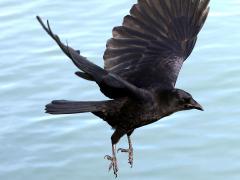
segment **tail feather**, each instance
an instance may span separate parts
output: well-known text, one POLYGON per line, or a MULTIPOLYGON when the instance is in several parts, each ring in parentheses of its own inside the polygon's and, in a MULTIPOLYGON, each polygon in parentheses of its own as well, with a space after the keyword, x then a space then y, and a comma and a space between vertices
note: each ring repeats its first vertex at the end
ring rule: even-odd
POLYGON ((46 111, 46 113, 53 114, 72 114, 76 113, 93 112, 103 111, 106 109, 106 105, 108 101, 99 101, 93 102, 95 101, 89 102, 70 101, 62 100, 56 100, 54 101, 53 101, 49 104, 47 104, 45 109, 46 111))

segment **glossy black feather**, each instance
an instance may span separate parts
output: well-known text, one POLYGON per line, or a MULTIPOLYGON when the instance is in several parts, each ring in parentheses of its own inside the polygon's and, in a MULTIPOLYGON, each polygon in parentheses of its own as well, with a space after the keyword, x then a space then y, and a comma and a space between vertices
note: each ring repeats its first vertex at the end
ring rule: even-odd
MULTIPOLYGON (((47 21, 47 25, 44 24, 42 20, 38 15, 37 19, 43 28, 47 33, 58 45, 61 49, 72 61, 82 72, 77 72, 76 74, 81 77, 88 80, 92 80, 96 82, 99 86, 102 93, 110 98, 117 98, 129 96, 135 98, 144 98, 147 93, 145 90, 139 88, 125 80, 116 74, 114 74, 96 65, 91 62, 86 58, 79 54, 81 52, 77 50, 76 50, 69 46, 62 43, 58 35, 54 34, 50 26, 49 21, 47 21)), ((123 48, 121 52, 125 53, 127 49, 123 48)))
POLYGON ((192 109, 203 110, 203 108, 190 94, 183 90, 175 88, 175 84, 182 65, 187 58, 191 53, 197 41, 197 36, 203 25, 207 17, 209 10, 208 6, 209 0, 138 0, 138 3, 133 6, 130 11, 130 15, 125 16, 122 26, 113 28, 113 37, 107 43, 107 48, 104 54, 104 69, 92 63, 77 51, 67 45, 63 44, 58 36, 52 32, 48 20, 46 26, 39 17, 37 17, 43 28, 56 42, 62 50, 80 70, 74 74, 84 79, 96 82, 100 88, 101 92, 113 100, 93 102, 72 101, 58 100, 46 105, 46 112, 52 114, 67 114, 91 112, 105 121, 116 130, 111 137, 112 147, 112 156, 106 156, 108 160, 111 160, 110 168, 113 168, 115 176, 117 173, 117 162, 115 146, 121 137, 126 134, 129 142, 129 150, 124 152, 129 152, 129 162, 132 166, 132 146, 130 140, 130 136, 135 129, 155 122, 160 119, 179 111, 192 109))
POLYGON ((149 89, 154 88, 163 88, 170 89, 174 88, 179 72, 183 63, 191 53, 195 45, 199 31, 200 31, 206 19, 209 10, 208 6, 209 0, 140 0, 130 9, 130 15, 125 16, 122 26, 113 28, 113 37, 107 43, 107 48, 104 55, 105 65, 105 69, 120 76, 124 79, 137 86, 137 87, 149 89))

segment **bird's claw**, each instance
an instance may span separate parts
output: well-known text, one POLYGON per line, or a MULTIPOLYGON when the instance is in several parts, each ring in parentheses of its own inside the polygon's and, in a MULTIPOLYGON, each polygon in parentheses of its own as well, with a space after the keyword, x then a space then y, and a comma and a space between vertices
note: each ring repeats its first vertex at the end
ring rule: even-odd
POLYGON ((118 168, 117 161, 116 157, 112 157, 108 155, 107 155, 103 158, 108 160, 112 162, 110 163, 109 167, 109 171, 111 171, 112 168, 113 170, 115 177, 117 177, 118 168))
POLYGON ((128 164, 129 163, 132 169, 133 165, 133 148, 126 149, 120 148, 117 150, 117 152, 122 151, 120 152, 128 153, 128 158, 129 156, 128 160, 128 164))

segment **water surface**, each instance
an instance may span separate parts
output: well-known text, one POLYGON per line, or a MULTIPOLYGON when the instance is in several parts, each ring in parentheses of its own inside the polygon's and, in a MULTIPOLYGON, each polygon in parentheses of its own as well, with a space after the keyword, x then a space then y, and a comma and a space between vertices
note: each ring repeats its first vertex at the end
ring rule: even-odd
MULTIPOLYGON (((108 162, 102 158, 111 152, 110 139, 112 131, 106 123, 91 114, 52 116, 44 114, 44 105, 53 99, 88 100, 96 100, 105 98, 99 91, 96 85, 80 79, 73 74, 77 69, 72 64, 40 27, 35 18, 36 14, 42 16, 44 20, 49 19, 55 32, 56 32, 73 47, 81 49, 82 53, 98 65, 103 65, 102 57, 105 47, 106 40, 111 37, 111 28, 120 24, 123 16, 127 14, 135 0, 130 0, 112 1, 114 0, 68 1, 60 0, 52 2, 45 0, 27 1, 7 0, 1 0, 0 5, 0 58, 0 82, 1 86, 0 91, 1 102, 0 107, 0 145, 0 179, 7 180, 20 180, 25 179, 46 180, 113 179, 113 175, 107 172, 108 162)), ((127 156, 123 154, 118 155, 120 168, 119 179, 152 179, 175 180, 179 179, 188 180, 224 180, 228 179, 235 180, 240 180, 240 112, 239 107, 240 95, 240 40, 240 4, 238 0, 225 1, 221 0, 211 0, 211 13, 200 35, 199 40, 192 54, 185 63, 176 86, 192 93, 195 98, 203 104, 205 112, 195 111, 181 112, 146 127, 137 130, 133 136, 135 155, 134 168, 130 169, 127 163, 127 156)), ((123 138, 117 147, 123 147, 127 146, 126 138, 123 138)))

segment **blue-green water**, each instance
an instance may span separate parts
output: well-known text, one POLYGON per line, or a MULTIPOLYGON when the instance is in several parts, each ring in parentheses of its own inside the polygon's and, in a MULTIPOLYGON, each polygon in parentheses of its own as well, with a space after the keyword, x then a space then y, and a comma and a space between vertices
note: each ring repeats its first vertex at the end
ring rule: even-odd
MULTIPOLYGON (((112 0, 70 1, 60 0, 56 1, 38 0, 34 1, 0 0, 0 7, 0 99, 0 180, 63 180, 100 179, 114 179, 113 175, 107 172, 109 162, 103 159, 104 155, 111 153, 110 138, 112 131, 106 123, 89 113, 77 115, 51 116, 44 113, 44 105, 53 99, 91 100, 104 99, 96 85, 80 79, 73 74, 77 69, 66 57, 45 33, 35 19, 35 15, 41 15, 45 20, 49 19, 55 32, 74 47, 81 49, 81 52, 95 63, 103 65, 102 55, 105 48, 105 42, 111 35, 112 26, 120 25, 123 16, 127 14, 134 0, 126 0, 116 1, 112 0)), ((205 108, 204 112, 195 111, 181 112, 136 131, 133 136, 135 155, 134 167, 130 169, 127 163, 127 156, 123 154, 118 154, 120 172, 119 179, 126 179, 199 180, 240 180, 240 112, 239 108, 240 96, 240 0, 211 0, 211 12, 205 26, 200 34, 198 44, 190 57, 185 63, 176 86, 192 93, 195 98, 202 103, 205 108)), ((122 138, 118 148, 127 146, 126 138, 122 138)))

